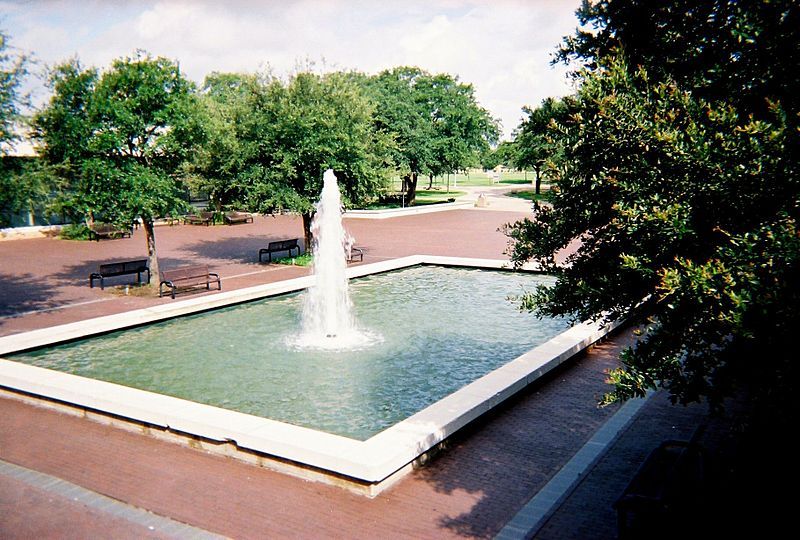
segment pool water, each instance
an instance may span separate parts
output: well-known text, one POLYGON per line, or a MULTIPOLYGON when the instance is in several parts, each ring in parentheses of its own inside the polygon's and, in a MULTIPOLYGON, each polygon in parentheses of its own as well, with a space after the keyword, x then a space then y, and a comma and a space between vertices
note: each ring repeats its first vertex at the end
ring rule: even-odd
POLYGON ((417 267, 351 280, 351 295, 359 327, 375 337, 370 345, 347 351, 306 350, 293 345, 300 325, 303 292, 269 298, 7 357, 12 360, 208 404, 357 439, 364 440, 419 411, 567 329, 565 319, 540 319, 519 309, 508 297, 553 281, 552 277, 532 274, 427 266, 417 267))

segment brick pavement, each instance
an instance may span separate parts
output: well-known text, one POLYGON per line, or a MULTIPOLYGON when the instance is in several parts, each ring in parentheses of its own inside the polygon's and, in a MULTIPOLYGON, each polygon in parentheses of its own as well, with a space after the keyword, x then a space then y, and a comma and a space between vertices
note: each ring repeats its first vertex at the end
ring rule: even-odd
MULTIPOLYGON (((602 372, 613 364, 618 345, 605 343, 475 426, 451 440, 448 449, 426 467, 418 469, 377 498, 372 500, 326 485, 304 481, 225 458, 15 401, 0 398, 0 459, 49 474, 103 494, 204 529, 237 538, 282 537, 413 538, 492 537, 613 411, 595 408, 595 397, 603 389, 602 372)), ((16 537, 15 532, 1 530, 3 538, 16 537)))
MULTIPOLYGON (((631 337, 625 332, 601 344, 449 440, 447 450, 372 501, 326 485, 308 482, 203 452, 5 398, 0 399, 0 459, 45 473, 169 518, 235 538, 292 537, 403 538, 491 537, 541 488, 615 410, 594 406, 604 389, 604 371, 616 364, 616 354, 631 337)), ((118 291, 89 289, 86 279, 96 265, 109 259, 141 256, 145 250, 140 231, 131 238, 94 243, 41 239, 0 241, 0 317, 0 335, 138 308, 167 300, 120 296, 118 291)), ((538 533, 540 538, 613 538, 616 520, 609 507, 647 451, 669 432, 647 426, 676 426, 681 435, 692 431, 700 416, 686 415, 658 400, 647 406, 632 425, 538 533)), ((365 250, 365 262, 419 253, 494 258, 502 257, 507 241, 496 229, 522 214, 460 210, 377 221, 351 219, 346 224, 365 250)), ((303 235, 299 219, 290 216, 256 219, 255 224, 221 227, 159 227, 156 237, 164 266, 203 261, 221 273, 225 290, 293 277, 305 269, 256 264, 256 250, 270 240, 303 235)), ((0 488, 0 538, 53 537, 144 537, 138 525, 84 509, 3 477, 0 488)))

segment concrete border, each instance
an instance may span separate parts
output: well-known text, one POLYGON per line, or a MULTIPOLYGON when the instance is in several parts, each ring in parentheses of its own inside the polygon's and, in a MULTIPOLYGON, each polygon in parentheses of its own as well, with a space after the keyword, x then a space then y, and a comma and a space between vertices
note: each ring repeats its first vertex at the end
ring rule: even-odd
POLYGON ((495 536, 495 540, 520 540, 534 537, 552 515, 583 480, 588 473, 607 452, 633 420, 640 410, 655 393, 649 391, 644 398, 633 399, 625 403, 578 451, 550 480, 495 536))
MULTIPOLYGON (((618 324, 583 323, 575 326, 419 412, 365 441, 361 441, 154 393, 0 359, 0 387, 17 396, 61 404, 79 414, 104 417, 111 423, 130 423, 136 430, 185 438, 192 445, 218 451, 286 472, 347 487, 357 492, 374 496, 387 487, 451 435, 603 337, 618 324)), ((0 338, 0 354, 6 354, 293 291, 309 287, 313 275, 296 279, 184 300, 133 311, 0 338)), ((348 268, 350 278, 424 264, 486 268, 507 268, 507 261, 426 256, 418 255, 348 268)))
POLYGON ((450 203, 441 203, 401 208, 396 208, 377 210, 363 210, 357 209, 345 211, 343 217, 349 218, 370 219, 384 219, 404 216, 431 213, 459 209, 465 209, 472 208, 476 205, 471 201, 457 201, 450 203))

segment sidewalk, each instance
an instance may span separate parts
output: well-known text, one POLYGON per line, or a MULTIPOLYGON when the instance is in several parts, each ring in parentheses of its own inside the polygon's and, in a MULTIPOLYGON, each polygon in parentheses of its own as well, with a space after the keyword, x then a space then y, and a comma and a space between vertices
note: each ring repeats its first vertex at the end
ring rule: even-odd
POLYGON ((531 202, 525 199, 511 196, 507 194, 513 191, 519 191, 531 185, 524 185, 495 184, 491 186, 466 186, 454 188, 459 191, 465 191, 467 193, 456 198, 456 202, 471 202, 476 209, 492 211, 530 213, 531 209, 531 202), (484 197, 484 202, 485 206, 478 206, 478 199, 482 194, 484 197))

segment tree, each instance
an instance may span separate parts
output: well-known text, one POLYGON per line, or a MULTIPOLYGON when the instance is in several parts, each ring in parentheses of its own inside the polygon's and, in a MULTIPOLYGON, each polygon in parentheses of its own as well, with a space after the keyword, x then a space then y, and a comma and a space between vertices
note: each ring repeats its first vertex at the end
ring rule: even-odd
POLYGON ((798 70, 797 34, 800 27, 800 11, 795 0, 718 0, 703 2, 688 0, 673 0, 655 3, 644 0, 584 0, 577 14, 583 30, 578 30, 574 36, 566 37, 558 52, 558 59, 566 61, 574 60, 591 70, 601 69, 608 59, 614 57, 617 50, 624 55, 630 67, 644 66, 651 80, 672 79, 680 87, 692 90, 695 95, 711 102, 724 102, 736 107, 741 114, 771 117, 769 102, 780 102, 786 111, 797 111, 800 104, 800 74, 798 70))
POLYGON ((480 154, 496 142, 499 134, 498 122, 491 117, 488 111, 479 106, 474 95, 474 89, 471 85, 459 83, 458 79, 446 74, 440 74, 424 78, 417 84, 423 96, 427 96, 426 107, 433 126, 433 138, 431 142, 433 153, 432 160, 429 165, 430 173, 434 176, 456 172, 478 164, 480 154))
POLYGON ((746 79, 766 92, 761 101, 747 94, 745 81, 737 73, 740 57, 779 54, 774 64, 784 66, 800 47, 800 25, 785 26, 785 21, 796 21, 798 6, 787 2, 762 3, 751 13, 730 2, 697 3, 676 1, 660 3, 628 2, 584 3, 583 12, 599 30, 567 41, 571 53, 588 63, 576 76, 581 86, 567 118, 557 121, 552 132, 564 149, 553 171, 558 188, 552 209, 542 208, 533 219, 519 222, 507 229, 514 242, 512 257, 517 264, 534 257, 559 278, 554 286, 528 294, 523 305, 542 314, 569 315, 576 319, 629 317, 644 328, 641 341, 621 356, 623 367, 610 375, 614 388, 605 401, 641 396, 648 388, 667 387, 674 400, 684 403, 705 398, 715 406, 736 387, 749 386, 760 399, 779 400, 794 412, 793 391, 798 377, 790 338, 800 320, 800 293, 798 289, 800 195, 798 111, 796 99, 780 90, 783 75, 791 88, 797 73, 774 72, 768 65, 751 61, 746 79), (743 53, 730 55, 731 40, 720 38, 724 33, 746 28, 763 30, 744 35, 743 53), (553 254, 578 237, 582 243, 565 265, 557 265, 553 254), (634 31, 633 12, 638 22, 655 28, 632 41, 622 29, 634 31), (726 20, 721 31, 698 21, 698 9, 707 17, 726 20), (742 83, 741 91, 726 98, 717 89, 742 83), (698 43, 704 46, 703 60, 688 61, 698 43), (692 37, 663 44, 658 36, 674 39, 673 30, 692 37), (772 41, 774 28, 785 40, 779 52, 772 41))
POLYGON ((328 167, 335 170, 343 198, 347 204, 360 203, 373 196, 385 186, 388 161, 388 139, 376 131, 373 120, 373 105, 349 74, 333 73, 322 76, 302 71, 285 83, 275 78, 264 81, 248 96, 250 113, 243 127, 246 165, 240 175, 240 182, 245 186, 247 207, 253 211, 268 212, 278 209, 288 209, 302 214, 307 248, 311 245, 311 222, 322 187, 322 175, 328 167))
POLYGON ((447 74, 431 75, 416 67, 400 67, 385 71, 370 79, 367 85, 377 107, 375 117, 378 130, 390 136, 395 144, 392 150, 392 157, 402 176, 408 203, 414 204, 419 174, 427 174, 431 177, 460 170, 478 162, 480 154, 488 148, 489 142, 496 141, 499 129, 496 121, 477 103, 472 86, 460 83, 457 79, 447 74))
POLYGON ((0 28, 0 157, 6 153, 8 145, 20 137, 15 127, 20 117, 20 108, 27 103, 27 96, 21 93, 20 87, 27 73, 30 60, 28 55, 11 52, 8 42, 8 37, 0 28))
POLYGON ((11 224, 11 216, 23 212, 28 212, 32 217, 37 210, 43 208, 47 210, 51 195, 54 188, 53 181, 54 175, 48 166, 36 157, 27 157, 0 156, 0 226, 6 226, 11 224))
POLYGON ((246 191, 240 180, 246 162, 246 148, 243 130, 251 110, 248 103, 248 96, 254 92, 259 82, 256 76, 230 73, 213 73, 206 77, 199 96, 198 119, 202 123, 205 134, 205 141, 193 154, 192 159, 186 163, 187 180, 194 189, 207 194, 216 211, 221 211, 224 205, 243 209, 246 198, 246 191))
POLYGON ((401 67, 385 71, 370 79, 367 86, 376 105, 375 118, 377 129, 391 137, 394 143, 392 147, 392 160, 399 170, 403 181, 403 190, 407 193, 408 204, 413 204, 419 175, 429 172, 433 158, 431 141, 433 137, 433 127, 426 114, 420 94, 416 89, 419 80, 428 75, 418 68, 401 67))
POLYGON ((27 97, 21 93, 20 88, 27 73, 30 61, 27 55, 12 52, 7 35, 0 29, 0 225, 7 225, 10 221, 10 215, 26 209, 40 199, 44 188, 39 175, 29 174, 30 165, 17 158, 6 155, 20 137, 17 127, 21 118, 21 108, 27 105, 27 97))
POLYGON ((527 116, 514 133, 514 163, 517 168, 530 168, 534 170, 535 176, 535 193, 540 195, 541 187, 541 177, 548 160, 556 158, 556 154, 559 150, 558 139, 549 134, 549 129, 552 123, 564 120, 568 113, 568 105, 566 99, 545 98, 539 107, 532 109, 528 107, 523 107, 523 113, 527 116))
POLYGON ((156 218, 184 211, 186 207, 181 184, 177 174, 190 149, 202 140, 194 112, 196 107, 191 83, 184 79, 174 62, 140 52, 134 57, 115 60, 109 69, 99 75, 94 69, 84 70, 75 60, 54 68, 50 78, 54 94, 49 103, 34 119, 36 134, 42 144, 44 156, 52 163, 65 169, 65 207, 85 214, 89 222, 96 217, 123 226, 130 226, 134 219, 140 219, 144 230, 151 272, 157 276, 159 271, 153 222, 156 218))

